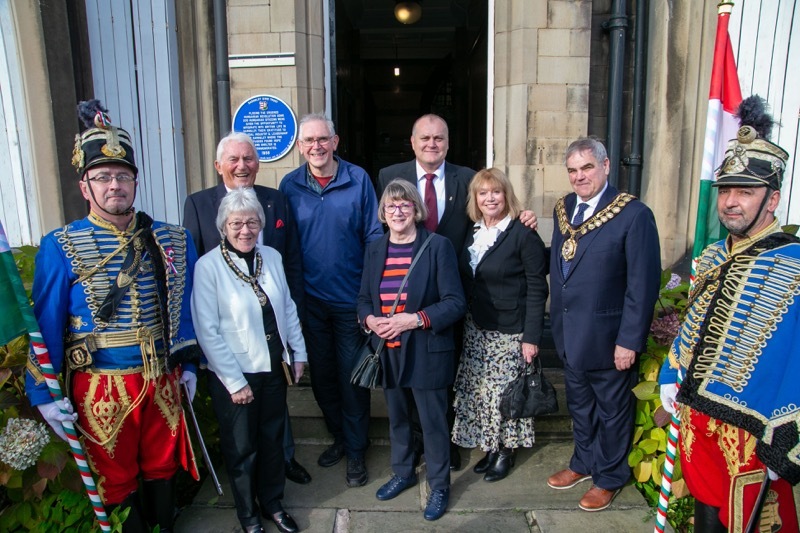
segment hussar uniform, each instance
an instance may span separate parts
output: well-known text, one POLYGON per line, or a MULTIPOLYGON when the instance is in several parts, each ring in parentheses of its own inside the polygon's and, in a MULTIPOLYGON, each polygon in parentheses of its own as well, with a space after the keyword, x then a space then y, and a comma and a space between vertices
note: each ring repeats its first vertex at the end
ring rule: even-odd
MULTIPOLYGON (((140 477, 152 485, 150 500, 172 500, 172 479, 181 465, 198 478, 181 404, 180 375, 185 370, 195 371, 193 360, 199 355, 190 314, 193 266, 197 258, 193 243, 184 228, 154 221, 143 212, 137 212, 126 229, 122 231, 93 212, 88 216, 45 235, 36 259, 33 289, 34 309, 56 373, 63 374, 72 402, 79 416, 77 424, 103 503, 112 507, 121 504, 137 491, 140 477)), ((136 170, 130 139, 125 131, 103 124, 77 137, 75 163, 81 176, 92 164, 121 163, 136 170)), ((26 387, 32 406, 52 401, 35 355, 30 357, 26 387)))
MULTIPOLYGON (((661 384, 675 383, 679 367, 684 379, 677 398, 681 406, 681 468, 689 490, 699 502, 719 509, 719 519, 731 531, 742 531, 753 509, 767 467, 781 476, 771 484, 761 516, 761 531, 798 531, 798 521, 791 485, 800 482, 800 392, 795 381, 800 372, 800 244, 799 238, 782 232, 777 219, 770 226, 734 244, 730 238, 710 245, 698 260, 697 273, 682 326, 661 372, 661 384)), ((731 141, 716 185, 738 187, 766 186, 778 191, 787 153, 765 139, 756 138, 743 126, 738 139, 731 141)))

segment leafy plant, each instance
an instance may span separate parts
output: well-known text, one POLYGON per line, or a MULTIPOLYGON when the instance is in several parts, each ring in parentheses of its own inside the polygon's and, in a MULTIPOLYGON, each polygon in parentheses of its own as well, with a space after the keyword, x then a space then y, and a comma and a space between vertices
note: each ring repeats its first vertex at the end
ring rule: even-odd
MULTIPOLYGON (((100 531, 91 504, 85 492, 77 466, 70 456, 70 446, 52 433, 47 425, 50 439, 31 466, 21 465, 24 469, 18 470, 0 461, 0 531, 34 531, 38 532, 85 531, 100 531)), ((28 419, 44 423, 37 410, 31 406, 24 392, 24 371, 28 359, 29 341, 27 335, 23 335, 0 347, 0 428, 5 429, 11 419, 28 419)), ((33 277, 35 247, 23 247, 15 250, 14 259, 29 296, 33 277)), ((116 530, 121 530, 122 516, 114 516, 111 521, 117 525, 116 530)))
MULTIPOLYGON (((633 445, 627 461, 633 469, 635 485, 654 509, 658 504, 663 467, 666 460, 668 429, 671 417, 662 407, 659 394, 658 375, 661 367, 666 358, 673 339, 677 336, 681 317, 687 305, 689 285, 667 270, 662 273, 660 294, 655 307, 655 314, 647 344, 646 352, 641 355, 639 373, 639 382, 633 391, 637 399, 633 445)), ((677 532, 692 531, 693 501, 682 478, 679 458, 676 457, 672 481, 672 495, 668 509, 667 518, 677 532)))

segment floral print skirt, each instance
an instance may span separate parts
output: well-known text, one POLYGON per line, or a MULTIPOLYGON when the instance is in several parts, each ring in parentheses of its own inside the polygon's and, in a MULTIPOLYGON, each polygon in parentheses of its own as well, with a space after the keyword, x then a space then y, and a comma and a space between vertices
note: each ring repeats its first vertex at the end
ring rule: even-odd
POLYGON ((504 446, 509 448, 532 447, 534 440, 534 418, 510 419, 502 417, 499 411, 500 396, 506 387, 517 375, 523 360, 521 350, 522 334, 510 334, 480 329, 468 314, 465 321, 464 347, 454 385, 455 393, 455 419, 452 437, 453 444, 468 448, 480 447, 484 452, 497 451, 504 446))

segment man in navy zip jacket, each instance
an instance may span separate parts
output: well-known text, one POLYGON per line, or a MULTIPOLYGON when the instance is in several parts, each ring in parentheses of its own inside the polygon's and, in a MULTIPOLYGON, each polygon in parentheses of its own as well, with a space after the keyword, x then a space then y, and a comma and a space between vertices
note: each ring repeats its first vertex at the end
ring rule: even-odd
POLYGON ((325 467, 333 466, 347 455, 347 485, 353 487, 365 485, 368 478, 364 458, 368 437, 370 390, 350 385, 350 376, 366 340, 357 322, 356 303, 360 287, 365 249, 368 243, 382 236, 383 231, 377 215, 378 204, 370 178, 364 170, 333 155, 339 141, 332 122, 322 114, 311 114, 300 119, 297 145, 306 162, 283 178, 279 188, 287 199, 299 232, 302 255, 306 302, 304 332, 308 353, 312 389, 335 442, 319 456, 318 465, 325 467))

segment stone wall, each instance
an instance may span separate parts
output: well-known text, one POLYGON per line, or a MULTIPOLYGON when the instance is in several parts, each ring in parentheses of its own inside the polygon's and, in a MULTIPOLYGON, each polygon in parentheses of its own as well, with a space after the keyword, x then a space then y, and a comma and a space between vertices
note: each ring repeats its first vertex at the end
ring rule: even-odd
MULTIPOLYGON (((231 108, 232 115, 240 104, 256 94, 269 94, 282 99, 294 110, 298 119, 308 112, 324 112, 323 18, 322 3, 318 0, 228 0, 228 50, 230 55, 265 53, 293 53, 295 60, 295 66, 240 68, 230 69, 231 87, 231 108)), ((277 187, 282 177, 301 163, 301 157, 295 147, 286 157, 274 162, 261 164, 258 180, 258 184, 277 187)))

